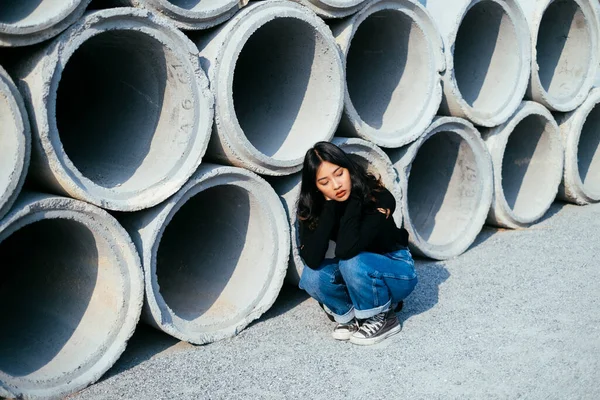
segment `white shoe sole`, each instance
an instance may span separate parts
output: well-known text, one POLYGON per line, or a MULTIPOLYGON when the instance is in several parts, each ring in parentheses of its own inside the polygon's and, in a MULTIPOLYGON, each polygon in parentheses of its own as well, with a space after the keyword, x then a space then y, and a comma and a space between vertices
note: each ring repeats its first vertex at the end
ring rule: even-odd
POLYGON ((343 341, 347 341, 348 340, 352 337, 353 333, 346 333, 336 332, 332 332, 332 337, 337 340, 343 341))
POLYGON ((354 344, 359 345, 372 345, 380 342, 391 336, 400 332, 402 328, 401 324, 399 324, 387 332, 383 335, 371 338, 362 338, 354 336, 354 335, 350 337, 349 341, 354 344))

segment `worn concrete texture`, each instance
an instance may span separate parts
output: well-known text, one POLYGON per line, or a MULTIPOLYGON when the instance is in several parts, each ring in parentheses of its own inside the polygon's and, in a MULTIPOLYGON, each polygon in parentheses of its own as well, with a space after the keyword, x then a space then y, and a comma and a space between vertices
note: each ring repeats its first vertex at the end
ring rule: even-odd
POLYGON ((438 26, 444 40, 446 57, 446 68, 443 78, 444 95, 440 111, 444 115, 450 115, 469 119, 475 124, 487 127, 496 126, 506 121, 514 112, 519 105, 526 91, 530 75, 531 53, 531 40, 526 18, 516 0, 420 0, 430 13, 438 26))
POLYGON ((409 146, 386 151, 398 173, 403 195, 400 203, 404 221, 404 226, 410 234, 409 244, 414 253, 437 259, 445 259, 457 256, 466 250, 473 242, 483 226, 492 201, 493 183, 492 161, 488 151, 479 133, 471 123, 463 119, 454 117, 437 117, 421 137, 409 146))
POLYGON ((443 41, 439 32, 429 13, 415 0, 384 0, 371 2, 351 17, 338 22, 333 21, 329 24, 346 61, 346 88, 344 100, 344 113, 336 135, 363 138, 383 147, 399 147, 414 140, 425 131, 439 108, 442 96, 441 73, 445 68, 443 41))
POLYGON ((357 12, 364 7, 368 0, 291 0, 297 2, 310 9, 320 17, 324 19, 337 19, 347 17, 357 12))
POLYGON ((543 106, 535 102, 527 101, 522 103, 513 116, 505 124, 481 132, 492 159, 494 176, 494 190, 492 203, 486 223, 498 226, 510 228, 525 227, 542 217, 546 212, 556 197, 563 173, 564 155, 560 130, 551 113, 543 106))
POLYGON ((205 74, 201 70, 194 44, 171 24, 147 11, 133 8, 116 8, 90 12, 57 38, 15 67, 14 75, 18 77, 18 85, 25 99, 32 124, 33 145, 32 160, 32 176, 47 190, 80 199, 111 210, 132 211, 156 205, 177 191, 197 168, 207 147, 213 120, 213 101, 205 74))
POLYGON ((22 97, 7 72, 0 65, 0 219, 7 213, 17 197, 25 180, 29 164, 31 147, 31 135, 28 117, 22 97))
POLYGON ((560 128, 565 154, 564 176, 559 191, 559 197, 564 200, 579 204, 585 204, 600 201, 600 88, 596 88, 591 91, 583 104, 574 111, 563 114, 556 114, 560 128))
POLYGON ((143 298, 143 279, 140 260, 131 239, 115 219, 102 209, 78 200, 42 194, 23 192, 8 215, 0 223, 0 319, 2 326, 0 333, 0 389, 20 398, 59 398, 93 383, 105 373, 121 355, 139 320, 143 298))
POLYGON ((49 39, 57 35, 80 18, 91 0, 3 0, 0 9, 0 46, 12 47, 32 45, 49 39))
POLYGON ((130 233, 141 256, 145 277, 146 296, 144 320, 179 339, 198 344, 207 343, 236 335, 250 323, 261 316, 274 302, 283 284, 287 268, 290 249, 289 227, 286 215, 278 196, 268 183, 252 172, 239 168, 203 163, 182 189, 165 202, 153 208, 137 213, 122 214, 120 220, 130 233))
POLYGON ((226 21, 234 15, 245 3, 244 1, 232 0, 123 0, 101 0, 105 3, 112 5, 131 6, 145 8, 170 20, 174 25, 183 30, 194 30, 207 29, 213 27, 226 21))
POLYGON ((330 335, 333 324, 305 293, 291 288, 283 292, 271 310, 237 337, 205 346, 191 346, 144 326, 139 327, 123 356, 101 382, 69 398, 81 400, 126 399, 343 399, 354 398, 389 399, 571 399, 594 400, 600 398, 600 270, 596 259, 600 248, 600 204, 582 207, 555 203, 542 221, 527 229, 510 230, 484 229, 468 252, 455 259, 440 262, 417 260, 416 267, 420 281, 399 315, 404 327, 401 333, 375 346, 363 347, 333 340, 330 335))
POLYGON ((306 151, 316 142, 331 139, 339 122, 343 107, 344 79, 343 60, 330 30, 321 19, 301 5, 288 1, 271 0, 254 3, 245 7, 226 23, 210 33, 192 36, 200 51, 201 62, 209 77, 216 102, 214 130, 207 154, 213 161, 246 168, 261 174, 277 176, 286 175, 299 171, 306 151))
POLYGON ((600 36, 600 26, 598 0, 517 0, 527 17, 532 39, 531 77, 527 93, 528 98, 540 103, 553 111, 570 112, 584 101, 594 82, 598 71, 600 36))

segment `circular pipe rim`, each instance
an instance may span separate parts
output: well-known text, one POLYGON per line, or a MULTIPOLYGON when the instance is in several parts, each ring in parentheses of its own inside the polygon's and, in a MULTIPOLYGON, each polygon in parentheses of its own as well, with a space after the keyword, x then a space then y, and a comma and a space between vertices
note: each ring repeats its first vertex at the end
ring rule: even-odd
POLYGON ((49 219, 59 219, 72 220, 86 226, 86 222, 98 224, 100 220, 104 221, 101 226, 106 230, 100 233, 98 229, 93 229, 94 233, 99 234, 109 243, 115 244, 115 237, 119 236, 118 244, 110 247, 123 262, 119 264, 123 273, 127 275, 123 280, 130 284, 124 291, 124 297, 128 304, 121 306, 123 314, 115 325, 115 329, 103 345, 112 339, 107 347, 99 346, 100 354, 93 362, 88 362, 84 374, 80 372, 82 368, 75 369, 65 378, 64 374, 49 380, 43 386, 24 389, 21 381, 17 387, 11 388, 6 383, 6 374, 0 371, 5 388, 18 396, 22 395, 27 398, 37 398, 60 397, 73 393, 93 383, 114 365, 125 349, 127 343, 133 334, 141 314, 144 291, 143 276, 140 258, 127 232, 108 212, 86 202, 64 197, 29 192, 21 195, 18 202, 8 215, 0 223, 0 242, 19 230, 33 223, 49 219), (69 214, 66 219, 62 214, 69 214))
MULTIPOLYGON (((211 81, 214 91, 218 92, 220 87, 227 87, 227 93, 233 93, 233 76, 230 72, 235 70, 235 64, 244 46, 249 39, 242 36, 247 32, 254 32, 272 20, 273 16, 267 11, 282 9, 282 17, 298 19, 314 27, 324 41, 328 43, 340 72, 339 87, 339 104, 330 125, 321 140, 326 141, 331 140, 341 117, 343 109, 344 77, 343 61, 334 38, 329 29, 322 20, 311 13, 306 12, 306 8, 292 2, 277 0, 272 0, 254 4, 245 8, 236 15, 237 20, 233 20, 225 26, 231 33, 220 48, 217 58, 220 61, 214 71, 214 77, 211 81)), ((291 160, 279 160, 268 157, 255 147, 244 134, 241 126, 237 118, 232 96, 228 95, 224 102, 217 102, 215 108, 215 121, 217 126, 221 125, 233 138, 226 143, 237 153, 248 159, 253 159, 261 173, 272 175, 286 175, 299 171, 302 167, 303 155, 291 160)))
POLYGON ((442 38, 432 18, 422 5, 408 0, 374 0, 348 19, 347 26, 348 32, 344 31, 336 40, 342 52, 345 64, 347 64, 347 57, 355 34, 364 21, 377 12, 386 10, 398 12, 405 15, 416 24, 427 39, 429 59, 433 61, 431 67, 433 73, 429 78, 428 86, 429 95, 425 102, 426 106, 421 111, 421 116, 417 121, 416 127, 405 127, 403 131, 393 130, 384 131, 372 127, 365 122, 356 109, 350 97, 346 78, 344 82, 344 115, 350 122, 356 134, 362 138, 370 141, 379 146, 393 148, 400 147, 417 139, 429 125, 439 108, 442 98, 442 78, 440 74, 445 68, 445 64, 442 38), (394 134, 391 138, 390 133, 394 134))
POLYGON ((447 82, 452 95, 452 99, 460 108, 465 117, 477 125, 488 127, 496 126, 506 121, 518 107, 527 90, 531 71, 531 37, 526 18, 520 6, 513 0, 471 0, 464 8, 459 17, 460 24, 449 34, 446 56, 446 73, 442 78, 447 82), (507 99, 504 105, 498 108, 498 112, 483 113, 468 104, 463 98, 456 79, 454 67, 454 48, 458 32, 467 13, 476 5, 485 2, 493 3, 501 7, 506 15, 510 18, 516 34, 516 38, 524 36, 525 40, 518 40, 520 57, 519 70, 517 74, 518 78, 514 86, 514 94, 507 99))
POLYGON ((550 112, 543 105, 530 101, 526 101, 521 104, 513 116, 505 123, 493 129, 493 134, 494 138, 488 142, 488 137, 484 138, 488 149, 492 158, 494 167, 493 175, 494 179, 494 188, 492 206, 489 212, 494 215, 496 220, 504 226, 516 228, 527 227, 542 217, 547 211, 554 201, 562 178, 563 164, 563 152, 558 125, 550 112), (525 119, 532 116, 536 116, 544 119, 552 126, 554 134, 554 139, 551 139, 553 146, 557 147, 560 153, 559 162, 556 173, 551 182, 546 182, 556 188, 553 195, 549 197, 536 213, 528 217, 523 217, 514 212, 509 205, 504 194, 504 189, 502 183, 502 173, 503 159, 508 142, 516 127, 525 119), (494 151, 490 148, 494 146, 494 151))
POLYGON ((410 218, 408 203, 408 186, 411 166, 420 148, 426 140, 438 133, 450 132, 458 135, 472 148, 477 146, 480 152, 472 151, 481 168, 482 181, 488 180, 492 181, 493 177, 492 162, 491 157, 479 133, 471 123, 463 119, 455 117, 436 117, 426 132, 415 142, 408 146, 406 157, 400 160, 400 172, 406 179, 400 179, 403 194, 402 207, 404 226, 409 233, 409 243, 415 252, 430 258, 440 260, 451 258, 462 254, 474 241, 483 226, 491 205, 493 189, 492 185, 481 185, 481 201, 484 205, 484 211, 474 215, 457 240, 443 245, 432 245, 422 238, 413 225, 410 218))
POLYGON ((580 175, 578 163, 578 152, 580 139, 582 131, 588 116, 596 107, 600 107, 600 88, 594 88, 583 103, 575 110, 565 115, 567 123, 566 130, 561 126, 565 150, 566 154, 565 159, 563 184, 569 186, 570 191, 574 192, 575 196, 582 200, 581 204, 594 203, 600 201, 600 191, 596 194, 586 190, 580 175), (571 157, 566 156, 570 153, 571 157))
POLYGON ((179 189, 193 173, 200 163, 208 144, 212 126, 213 108, 212 96, 208 90, 208 81, 200 68, 196 56, 197 50, 182 33, 161 21, 148 12, 132 8, 120 8, 97 11, 88 14, 79 22, 61 35, 53 44, 52 52, 58 55, 58 59, 53 63, 52 74, 45 79, 42 90, 48 94, 46 112, 36 113, 41 120, 36 124, 44 129, 37 129, 37 133, 42 137, 41 144, 52 165, 60 167, 54 172, 74 183, 69 189, 61 185, 70 195, 98 206, 117 211, 134 211, 153 206, 163 201, 179 189), (120 194, 115 195, 112 190, 101 187, 83 175, 77 168, 63 150, 56 118, 56 99, 61 77, 69 59, 86 41, 96 36, 115 28, 115 20, 119 21, 119 30, 129 30, 146 34, 161 43, 169 50, 180 48, 188 58, 179 57, 180 61, 187 66, 187 71, 192 78, 190 87, 199 105, 195 111, 194 122, 197 126, 193 142, 183 165, 172 169, 168 182, 158 182, 134 195, 120 194), (163 31, 164 26, 169 30, 163 31), (90 192, 91 188, 95 193, 90 192))
POLYGON ((2 196, 0 196, 0 220, 7 213, 15 201, 24 183, 29 166, 31 150, 31 133, 27 111, 23 100, 19 91, 6 71, 0 65, 0 93, 6 93, 8 104, 12 111, 13 119, 16 123, 17 135, 17 142, 21 142, 18 147, 17 164, 13 171, 18 178, 10 180, 5 192, 8 196, 2 202, 2 196))
POLYGON ((145 279, 146 299, 149 305, 148 310, 154 322, 159 328, 172 336, 181 340, 196 344, 204 344, 234 336, 243 329, 253 320, 257 318, 274 303, 285 278, 290 252, 290 236, 288 220, 287 216, 279 198, 264 179, 252 172, 238 167, 223 166, 212 164, 203 164, 186 185, 175 194, 170 202, 166 202, 152 210, 154 214, 151 225, 160 228, 154 230, 149 239, 152 245, 143 247, 141 253, 145 279), (273 260, 270 270, 270 274, 267 278, 268 286, 254 302, 238 314, 244 314, 233 320, 225 320, 226 326, 211 330, 194 332, 198 337, 193 337, 177 328, 171 322, 175 314, 170 308, 162 295, 158 284, 157 263, 157 256, 163 234, 175 215, 190 199, 204 191, 219 186, 230 185, 231 179, 242 179, 233 185, 245 189, 250 193, 251 185, 243 183, 250 182, 263 186, 265 190, 260 192, 261 196, 266 197, 269 206, 261 204, 265 216, 276 228, 274 234, 285 238, 282 246, 277 245, 275 251, 277 255, 273 260), (210 181, 225 174, 231 175, 229 182, 215 184, 210 181), (275 289, 275 293, 268 293, 275 289), (159 299, 164 305, 159 304, 159 299))
POLYGON ((590 54, 592 58, 589 63, 585 77, 578 91, 566 102, 560 101, 545 90, 541 82, 538 71, 537 56, 537 51, 536 46, 539 32, 539 28, 544 15, 549 6, 557 0, 544 0, 539 2, 532 22, 531 35, 532 50, 531 63, 531 76, 530 80, 531 92, 531 97, 536 101, 553 111, 568 112, 573 110, 582 104, 585 100, 593 86, 598 68, 598 53, 596 50, 600 44, 600 21, 593 8, 587 7, 588 3, 583 4, 585 0, 569 0, 576 3, 579 9, 587 16, 588 26, 596 25, 590 29, 591 49, 590 54))

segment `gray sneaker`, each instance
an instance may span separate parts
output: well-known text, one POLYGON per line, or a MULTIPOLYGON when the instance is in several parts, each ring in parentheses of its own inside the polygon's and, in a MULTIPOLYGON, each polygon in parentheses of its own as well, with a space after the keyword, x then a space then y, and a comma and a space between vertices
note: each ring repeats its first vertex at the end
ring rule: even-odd
POLYGON ((333 338, 337 340, 349 340, 352 336, 354 334, 358 331, 359 327, 357 319, 353 319, 347 323, 338 323, 335 327, 332 333, 333 338))
POLYGON ((396 315, 393 310, 389 310, 389 311, 378 314, 364 321, 358 330, 349 339, 351 343, 359 345, 370 345, 378 343, 391 336, 401 331, 401 325, 396 315))

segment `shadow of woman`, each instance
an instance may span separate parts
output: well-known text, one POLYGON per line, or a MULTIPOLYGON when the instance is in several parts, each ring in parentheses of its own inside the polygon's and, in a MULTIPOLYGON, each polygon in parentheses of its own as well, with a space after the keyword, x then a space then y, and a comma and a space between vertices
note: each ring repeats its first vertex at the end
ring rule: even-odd
POLYGON ((413 292, 405 302, 403 310, 399 315, 403 322, 414 316, 425 312, 431 309, 438 303, 439 297, 439 286, 451 276, 448 270, 444 267, 443 262, 425 259, 419 259, 415 258, 415 265, 419 281, 413 292))

